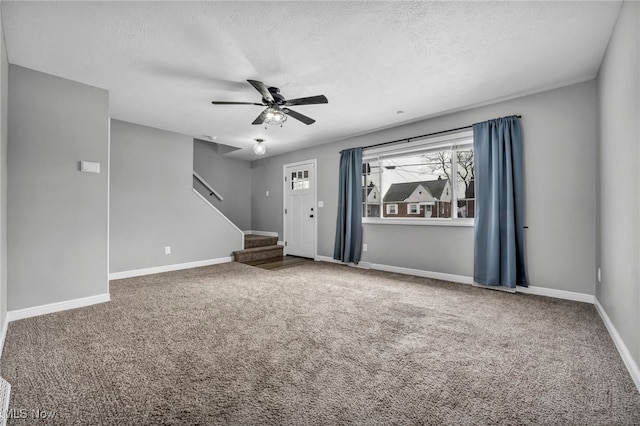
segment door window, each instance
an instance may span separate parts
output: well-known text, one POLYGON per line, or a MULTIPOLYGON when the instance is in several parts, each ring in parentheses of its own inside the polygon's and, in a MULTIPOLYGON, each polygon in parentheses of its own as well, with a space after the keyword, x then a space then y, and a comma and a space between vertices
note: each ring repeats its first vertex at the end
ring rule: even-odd
POLYGON ((296 190, 309 189, 309 170, 300 170, 291 172, 291 189, 296 190))

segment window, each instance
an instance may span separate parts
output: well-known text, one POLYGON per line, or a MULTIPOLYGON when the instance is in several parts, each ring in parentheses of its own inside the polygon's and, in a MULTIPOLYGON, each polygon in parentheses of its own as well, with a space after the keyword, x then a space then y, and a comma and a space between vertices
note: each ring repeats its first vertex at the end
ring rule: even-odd
POLYGON ((363 216, 369 218, 403 218, 423 220, 430 219, 452 221, 465 218, 473 218, 475 211, 474 166, 472 131, 468 131, 434 138, 365 150, 363 154, 363 216))
POLYGON ((292 190, 309 189, 309 173, 307 169, 303 171, 293 171, 291 174, 291 184, 292 190))

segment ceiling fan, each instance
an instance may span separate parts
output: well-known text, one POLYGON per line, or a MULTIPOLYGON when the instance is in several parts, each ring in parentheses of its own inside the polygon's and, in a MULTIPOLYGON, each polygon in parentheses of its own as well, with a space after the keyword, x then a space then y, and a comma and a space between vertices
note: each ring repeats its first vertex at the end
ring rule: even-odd
POLYGON ((255 105, 268 107, 251 123, 254 125, 260 125, 264 123, 271 124, 282 124, 290 116, 308 125, 312 124, 316 121, 309 117, 287 108, 289 106, 301 105, 324 104, 328 103, 327 98, 323 95, 314 96, 287 100, 280 94, 280 89, 273 87, 267 87, 263 82, 252 80, 247 80, 262 96, 262 103, 240 102, 218 101, 211 101, 215 105, 255 105))

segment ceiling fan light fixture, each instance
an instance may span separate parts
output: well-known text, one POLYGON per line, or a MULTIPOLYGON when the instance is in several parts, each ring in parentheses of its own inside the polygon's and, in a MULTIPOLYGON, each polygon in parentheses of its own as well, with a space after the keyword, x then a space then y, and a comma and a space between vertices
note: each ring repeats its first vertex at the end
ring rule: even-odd
POLYGON ((278 107, 269 107, 265 115, 265 119, 264 122, 268 124, 276 125, 280 125, 286 121, 287 117, 285 113, 278 107))
POLYGON ((255 154, 258 155, 264 155, 266 152, 266 146, 263 139, 255 139, 256 142, 253 148, 255 154))

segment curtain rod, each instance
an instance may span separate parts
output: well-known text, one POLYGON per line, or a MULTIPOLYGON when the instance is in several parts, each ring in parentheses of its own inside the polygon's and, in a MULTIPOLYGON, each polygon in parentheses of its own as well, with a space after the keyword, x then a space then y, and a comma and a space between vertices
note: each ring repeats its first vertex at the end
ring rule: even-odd
MULTIPOLYGON (((361 147, 362 149, 366 149, 380 146, 402 142, 406 142, 407 143, 414 139, 418 139, 427 137, 462 130, 469 129, 473 127, 473 125, 469 125, 461 127, 447 130, 445 130, 431 133, 412 137, 399 139, 397 140, 379 143, 361 147)), ((523 117, 520 115, 512 115, 518 118, 523 117)), ((344 150, 339 152, 342 153, 344 150)))

